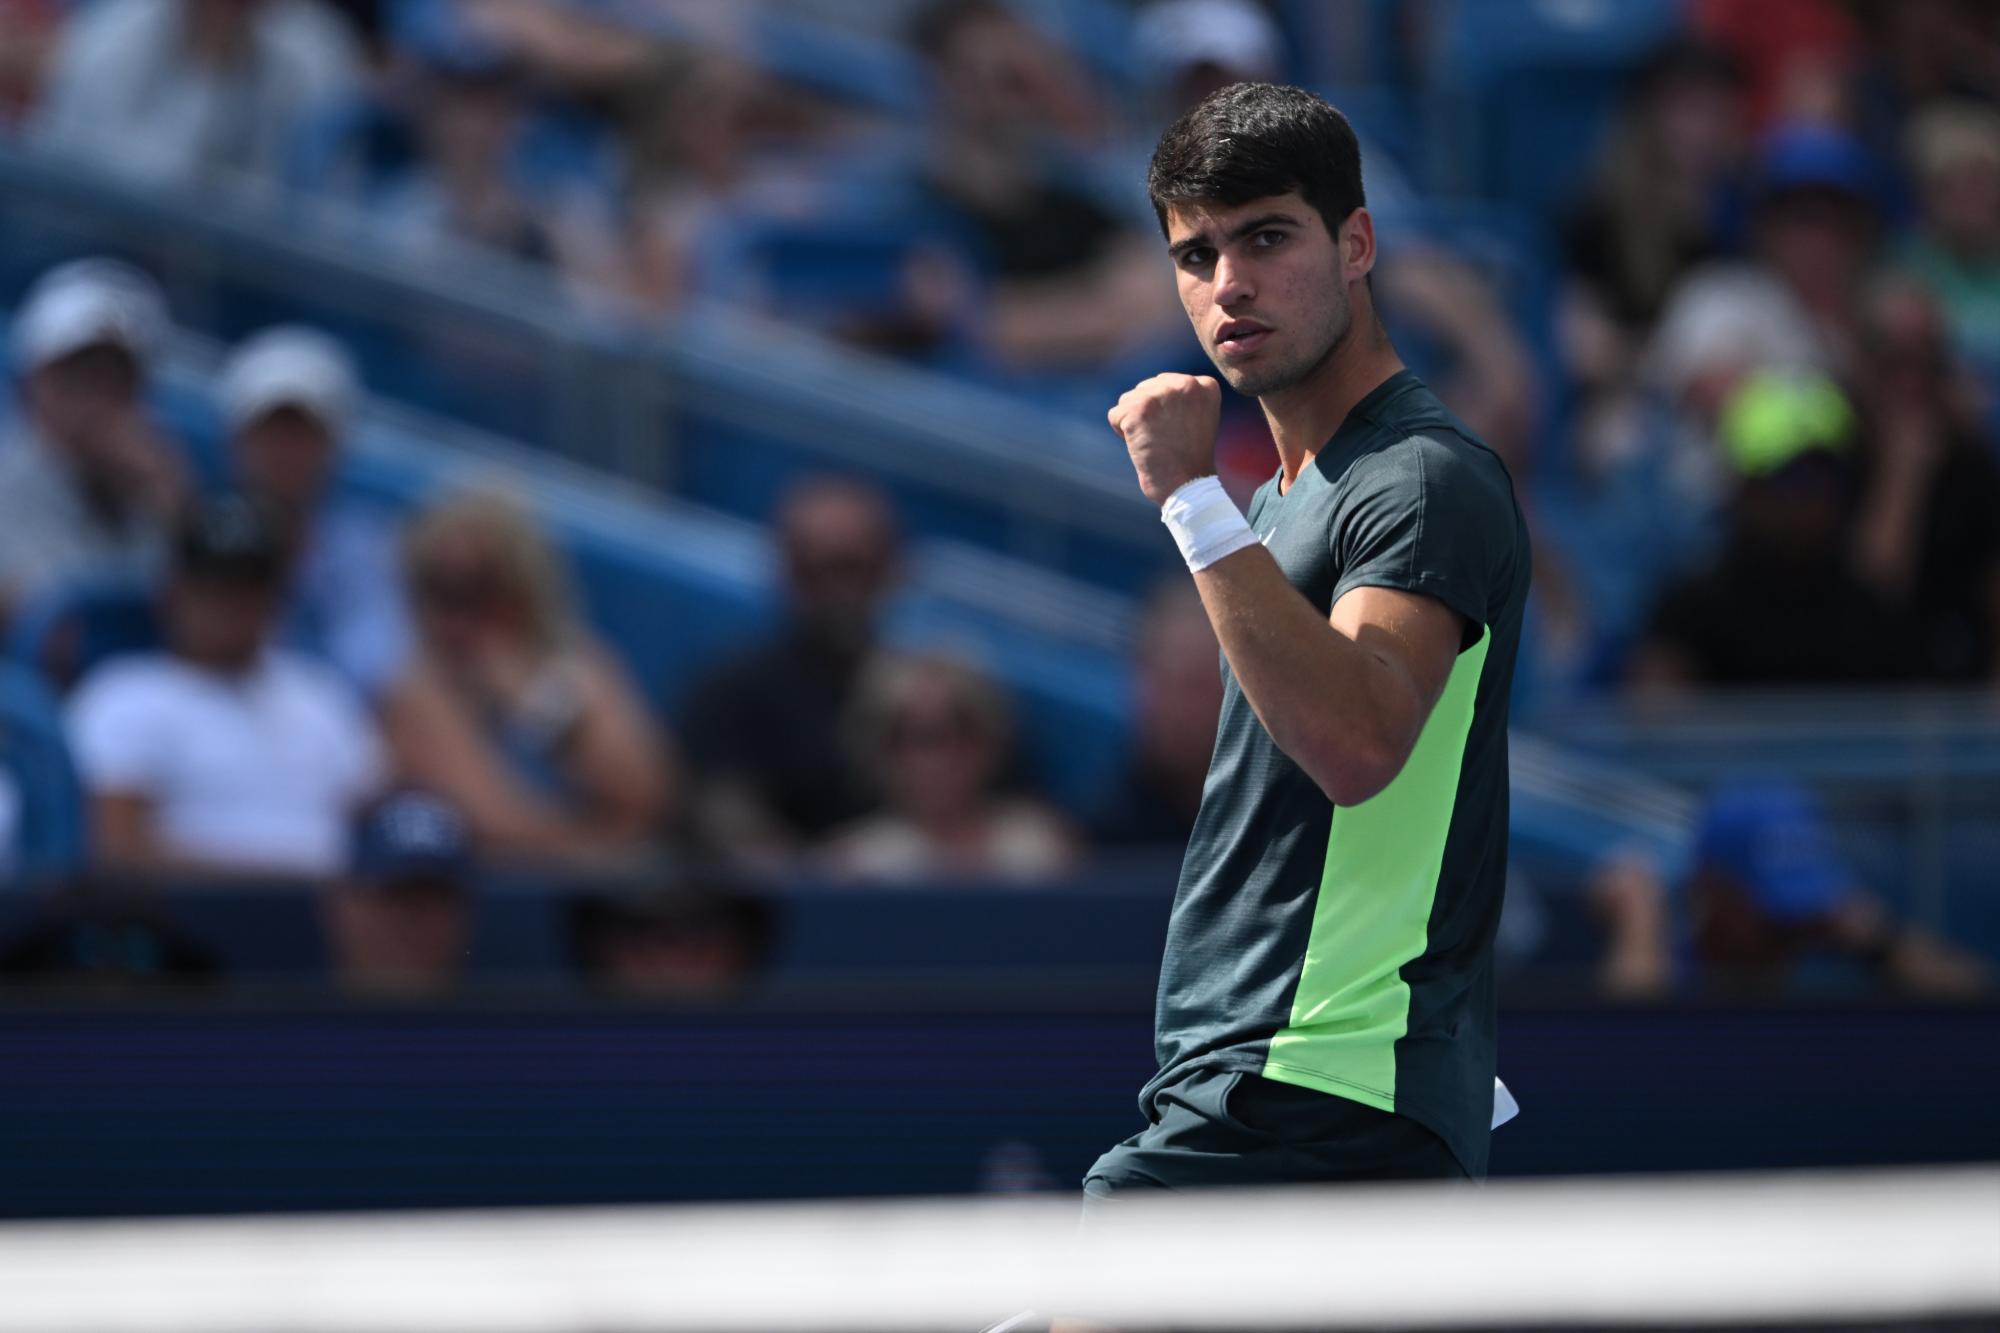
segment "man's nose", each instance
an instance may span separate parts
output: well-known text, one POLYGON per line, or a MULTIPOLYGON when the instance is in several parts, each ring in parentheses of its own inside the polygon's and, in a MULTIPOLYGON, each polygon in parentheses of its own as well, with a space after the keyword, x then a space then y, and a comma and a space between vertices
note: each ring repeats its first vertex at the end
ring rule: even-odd
POLYGON ((1217 258, 1215 270, 1215 299, 1217 303, 1225 306, 1236 304, 1255 295, 1249 266, 1237 263, 1225 256, 1217 258))

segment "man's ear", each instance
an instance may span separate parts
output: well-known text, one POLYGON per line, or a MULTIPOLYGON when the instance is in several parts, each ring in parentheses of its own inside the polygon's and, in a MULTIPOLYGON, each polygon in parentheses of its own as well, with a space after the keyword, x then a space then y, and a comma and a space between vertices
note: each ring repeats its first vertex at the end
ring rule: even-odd
POLYGON ((1339 230, 1338 239, 1343 267, 1348 282, 1363 280, 1371 273, 1376 261, 1376 241, 1372 216, 1365 207, 1358 207, 1346 219, 1339 230))

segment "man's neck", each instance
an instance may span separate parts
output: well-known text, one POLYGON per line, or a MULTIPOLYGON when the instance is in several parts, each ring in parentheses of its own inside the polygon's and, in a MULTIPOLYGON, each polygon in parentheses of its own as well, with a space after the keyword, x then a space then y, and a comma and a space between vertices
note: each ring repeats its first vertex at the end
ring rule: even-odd
POLYGON ((265 653, 261 648, 247 657, 230 656, 200 655, 189 652, 184 648, 177 648, 174 655, 187 666, 203 674, 236 684, 255 676, 265 661, 265 653))
POLYGON ((1289 388, 1259 399, 1276 446, 1282 470, 1281 493, 1288 489, 1361 400, 1405 366, 1371 313, 1358 310, 1348 341, 1335 349, 1309 378, 1289 388))

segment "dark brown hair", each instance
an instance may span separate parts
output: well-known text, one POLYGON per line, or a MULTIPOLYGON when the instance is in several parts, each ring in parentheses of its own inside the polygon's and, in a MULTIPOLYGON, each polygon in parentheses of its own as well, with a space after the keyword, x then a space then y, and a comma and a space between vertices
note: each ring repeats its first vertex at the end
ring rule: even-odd
POLYGON ((1233 207, 1257 198, 1295 191, 1321 215, 1331 235, 1365 200, 1358 140, 1344 115, 1324 100, 1298 87, 1241 82, 1214 92, 1179 117, 1163 134, 1151 160, 1146 185, 1164 234, 1170 206, 1206 202, 1233 207))

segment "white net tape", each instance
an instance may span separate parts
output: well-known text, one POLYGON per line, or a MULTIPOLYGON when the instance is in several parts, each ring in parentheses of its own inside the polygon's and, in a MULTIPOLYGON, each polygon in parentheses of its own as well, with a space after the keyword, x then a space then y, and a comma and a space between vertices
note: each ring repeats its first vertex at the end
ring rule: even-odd
POLYGON ((1182 1196, 1122 1206, 1111 1225, 1079 1237, 1073 1199, 867 1202, 0 1225, 0 1330, 94 1333, 573 1333, 630 1330, 973 1330, 1024 1306, 1084 1313, 1121 1328, 1695 1324, 1716 1321, 1838 1321, 2000 1313, 2000 1168, 1966 1170, 1497 1184, 1481 1190, 1408 1186, 1182 1196))

